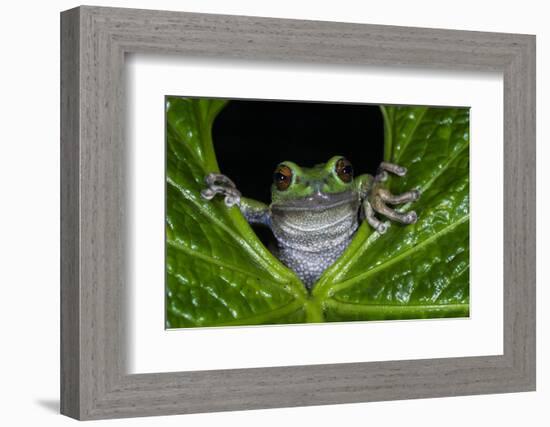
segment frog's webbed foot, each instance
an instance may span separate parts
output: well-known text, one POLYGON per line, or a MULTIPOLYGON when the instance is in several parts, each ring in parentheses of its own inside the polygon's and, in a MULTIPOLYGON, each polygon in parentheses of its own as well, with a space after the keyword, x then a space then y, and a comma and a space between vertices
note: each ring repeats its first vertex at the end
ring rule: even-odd
POLYGON ((206 176, 205 181, 208 187, 201 191, 201 195, 204 199, 211 200, 218 194, 224 196, 224 203, 229 207, 240 203, 241 198, 241 194, 231 179, 222 174, 211 173, 206 176))
MULTIPOLYGON (((416 200, 420 197, 420 191, 415 189, 398 195, 394 195, 388 190, 379 185, 375 185, 370 196, 365 202, 365 217, 370 225, 383 235, 387 230, 387 225, 376 217, 377 213, 391 220, 404 224, 414 224, 417 220, 417 214, 413 211, 404 212, 402 213, 388 206, 402 204, 412 202, 416 200)), ((407 169, 392 163, 382 162, 375 178, 375 182, 379 183, 387 180, 387 172, 393 173, 399 176, 403 176, 407 173, 407 169)))

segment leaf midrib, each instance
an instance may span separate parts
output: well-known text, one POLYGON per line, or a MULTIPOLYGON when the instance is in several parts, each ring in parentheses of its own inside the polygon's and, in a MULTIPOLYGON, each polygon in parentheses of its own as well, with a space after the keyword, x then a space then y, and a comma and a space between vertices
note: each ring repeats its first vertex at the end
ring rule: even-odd
POLYGON ((442 310, 446 311, 465 310, 469 309, 469 303, 441 304, 374 304, 354 303, 344 302, 332 299, 327 299, 324 303, 325 307, 339 310, 344 312, 353 313, 370 313, 374 314, 379 313, 387 313, 388 311, 401 312, 414 312, 418 310, 442 310))

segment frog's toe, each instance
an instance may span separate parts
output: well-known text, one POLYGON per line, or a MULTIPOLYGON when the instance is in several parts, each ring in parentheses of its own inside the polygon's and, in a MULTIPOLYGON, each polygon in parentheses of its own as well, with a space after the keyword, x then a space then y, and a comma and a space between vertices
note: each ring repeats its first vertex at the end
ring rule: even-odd
POLYGON ((388 177, 388 173, 385 171, 381 171, 375 176, 375 180, 379 182, 383 182, 387 181, 388 177))
POLYGON ((219 186, 235 188, 236 188, 235 184, 234 183, 230 178, 225 175, 217 173, 210 173, 205 176, 205 181, 208 187, 219 186))
POLYGON ((380 172, 381 171, 387 171, 394 174, 398 176, 402 176, 406 175, 407 171, 407 168, 393 163, 387 162, 382 162, 379 167, 380 172))
POLYGON ((207 185, 210 186, 215 184, 218 179, 219 174, 211 173, 210 173, 206 175, 204 180, 207 185))
POLYGON ((404 223, 409 224, 413 224, 417 222, 418 217, 415 211, 410 211, 403 217, 404 223))
POLYGON ((240 193, 237 191, 234 192, 232 190, 231 192, 227 192, 224 199, 224 202, 227 207, 231 207, 240 203, 240 193))
POLYGON ((396 164, 395 170, 394 168, 393 173, 401 177, 406 175, 408 171, 406 167, 398 166, 396 164))
POLYGON ((386 233, 388 229, 388 225, 384 223, 380 223, 376 228, 376 231, 380 234, 384 234, 386 233))
POLYGON ((209 188, 208 188, 201 190, 201 197, 207 200, 211 200, 215 197, 216 193, 215 191, 209 188))

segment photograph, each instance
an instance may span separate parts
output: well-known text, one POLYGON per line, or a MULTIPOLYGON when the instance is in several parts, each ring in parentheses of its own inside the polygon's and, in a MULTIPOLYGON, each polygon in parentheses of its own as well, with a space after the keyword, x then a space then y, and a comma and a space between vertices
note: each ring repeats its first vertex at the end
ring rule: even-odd
POLYGON ((469 226, 470 107, 464 106, 383 105, 292 100, 220 99, 167 95, 165 99, 166 175, 165 198, 165 329, 361 321, 379 321, 470 317, 469 226))

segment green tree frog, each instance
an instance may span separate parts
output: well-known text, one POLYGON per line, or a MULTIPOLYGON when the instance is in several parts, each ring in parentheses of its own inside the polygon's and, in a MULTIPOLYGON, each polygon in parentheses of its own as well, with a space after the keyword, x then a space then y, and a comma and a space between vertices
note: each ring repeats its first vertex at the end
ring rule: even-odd
POLYGON ((270 228, 277 242, 274 254, 284 264, 295 272, 309 291, 325 270, 336 261, 349 244, 360 222, 364 220, 380 234, 385 233, 389 224, 376 215, 404 224, 416 223, 417 217, 415 211, 399 212, 388 206, 416 201, 421 194, 416 189, 397 195, 391 194, 383 185, 389 173, 403 177, 407 172, 406 168, 387 162, 381 163, 375 176, 365 174, 354 178, 353 167, 347 159, 341 156, 334 156, 326 163, 307 168, 288 161, 281 162, 275 169, 271 189, 271 205, 242 197, 232 180, 221 174, 211 173, 206 176, 206 187, 201 194, 204 199, 211 200, 218 194, 223 196, 227 207, 237 206, 250 224, 262 224, 270 228))

